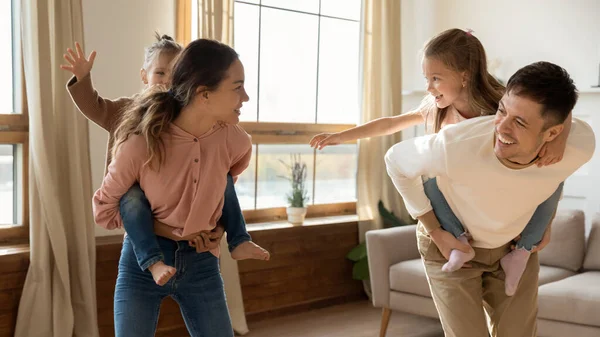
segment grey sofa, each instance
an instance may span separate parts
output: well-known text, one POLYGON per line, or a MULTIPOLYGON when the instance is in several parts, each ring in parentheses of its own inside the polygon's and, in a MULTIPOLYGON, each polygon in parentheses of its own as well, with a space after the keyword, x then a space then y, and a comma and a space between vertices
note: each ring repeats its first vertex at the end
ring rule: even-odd
MULTIPOLYGON (((589 337, 600 337, 600 213, 593 219, 591 232, 586 236, 584 213, 577 210, 563 210, 558 212, 552 226, 551 242, 540 254, 538 329, 538 335, 544 337, 564 337, 568 336, 589 337)), ((439 318, 431 296, 423 266, 417 249, 416 236, 416 225, 369 231, 366 235, 373 305, 383 309, 380 337, 384 337, 391 311, 400 311, 417 315, 439 318)))

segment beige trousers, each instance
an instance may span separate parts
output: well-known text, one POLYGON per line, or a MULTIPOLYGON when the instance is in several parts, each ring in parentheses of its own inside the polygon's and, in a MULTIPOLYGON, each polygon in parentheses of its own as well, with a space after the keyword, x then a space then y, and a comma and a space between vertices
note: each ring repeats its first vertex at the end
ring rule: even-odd
POLYGON ((537 308, 539 262, 537 253, 532 254, 515 295, 511 297, 505 296, 504 274, 499 261, 510 249, 510 244, 494 249, 475 248, 475 258, 470 262, 473 268, 463 268, 451 273, 442 272, 441 268, 446 260, 432 241, 420 223, 417 232, 419 251, 422 257, 431 291, 446 337, 488 337, 488 332, 491 337, 535 337, 537 333, 537 308))

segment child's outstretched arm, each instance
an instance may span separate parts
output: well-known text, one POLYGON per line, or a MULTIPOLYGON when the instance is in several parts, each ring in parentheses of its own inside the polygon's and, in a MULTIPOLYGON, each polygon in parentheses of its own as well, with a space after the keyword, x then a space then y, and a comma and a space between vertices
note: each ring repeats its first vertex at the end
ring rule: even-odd
POLYGON ((100 96, 93 86, 90 73, 93 66, 96 55, 95 51, 91 52, 87 59, 81 47, 76 41, 76 52, 69 48, 64 56, 69 65, 61 65, 60 68, 70 72, 74 75, 67 84, 67 89, 77 107, 86 117, 107 131, 111 131, 120 112, 127 104, 131 102, 131 98, 124 97, 113 101, 100 96))
POLYGON ((337 145, 346 142, 365 138, 389 135, 419 124, 423 123, 424 119, 419 111, 413 111, 396 116, 379 118, 362 125, 337 133, 325 133, 319 134, 313 137, 310 142, 311 147, 320 149, 330 145, 337 145))
POLYGON ((564 123, 564 129, 555 139, 550 142, 545 144, 542 148, 539 155, 540 158, 537 162, 538 167, 548 166, 559 162, 562 160, 563 156, 566 146, 572 123, 572 113, 570 113, 564 123))

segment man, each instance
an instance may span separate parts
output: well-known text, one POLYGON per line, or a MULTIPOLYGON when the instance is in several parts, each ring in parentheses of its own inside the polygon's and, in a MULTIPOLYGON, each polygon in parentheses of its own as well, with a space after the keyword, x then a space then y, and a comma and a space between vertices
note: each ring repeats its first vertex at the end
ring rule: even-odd
POLYGON ((536 253, 531 255, 514 296, 510 297, 505 294, 504 275, 499 260, 509 252, 512 240, 520 234, 538 206, 555 192, 559 184, 591 158, 595 147, 595 136, 589 125, 577 119, 573 119, 563 159, 559 163, 540 168, 535 165, 539 153, 544 144, 551 141, 563 131, 565 121, 570 114, 577 100, 577 91, 570 76, 562 67, 546 62, 538 62, 518 70, 510 79, 496 115, 476 118, 442 129, 439 133, 409 140, 395 145, 387 152, 386 161, 388 172, 412 216, 419 219, 418 242, 431 290, 446 336, 469 337, 488 336, 488 330, 484 309, 490 317, 491 336, 536 336, 536 322, 539 261, 536 253), (422 175, 436 176, 438 185, 452 210, 472 237, 475 256, 468 267, 447 274, 441 268, 448 256, 450 248, 461 248, 460 243, 449 233, 442 229, 423 190, 422 175))

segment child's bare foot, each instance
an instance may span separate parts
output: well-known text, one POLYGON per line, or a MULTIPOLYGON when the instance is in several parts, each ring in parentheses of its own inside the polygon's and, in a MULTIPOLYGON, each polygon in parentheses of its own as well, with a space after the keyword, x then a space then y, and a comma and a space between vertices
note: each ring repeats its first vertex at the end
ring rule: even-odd
POLYGON ((235 260, 240 260, 251 259, 264 260, 266 261, 270 259, 270 254, 268 251, 251 241, 246 241, 237 246, 231 253, 232 258, 235 260))
POLYGON ((166 265, 162 260, 148 267, 148 269, 152 275, 157 285, 162 286, 166 284, 176 273, 176 268, 166 265))

